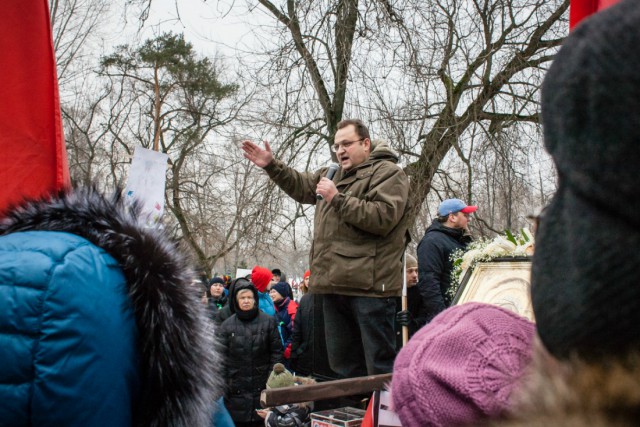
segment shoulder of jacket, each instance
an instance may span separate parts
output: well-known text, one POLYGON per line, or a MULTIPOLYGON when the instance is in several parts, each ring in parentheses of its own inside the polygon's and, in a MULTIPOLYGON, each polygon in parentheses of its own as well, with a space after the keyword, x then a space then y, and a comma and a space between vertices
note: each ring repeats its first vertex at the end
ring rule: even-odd
POLYGON ((224 333, 228 332, 232 329, 232 325, 234 322, 235 317, 235 313, 223 320, 220 324, 220 332, 224 332, 224 333))
POLYGON ((270 321, 271 319, 275 319, 275 316, 271 316, 259 309, 258 314, 255 319, 256 320, 263 322, 264 321, 270 321))
POLYGON ((273 325, 277 326, 278 324, 278 318, 277 320, 276 316, 271 316, 265 313, 260 313, 263 315, 262 320, 270 325, 273 325))
POLYGON ((357 169, 355 175, 357 179, 362 179, 381 175, 390 177, 396 175, 406 177, 401 167, 391 161, 383 159, 378 159, 374 161, 366 163, 357 169))
POLYGON ((446 231, 440 228, 430 228, 426 230, 425 235, 424 235, 422 240, 426 242, 437 240, 438 240, 444 237, 450 237, 446 232, 446 231))
MULTIPOLYGON (((43 319, 66 319, 70 315, 76 319, 74 326, 82 330, 83 323, 93 321, 85 316, 78 316, 78 308, 94 302, 97 288, 104 295, 114 295, 126 298, 117 285, 124 280, 117 269, 110 268, 117 264, 112 258, 84 238, 67 233, 44 231, 11 232, 11 234, 0 236, 0 264, 4 267, 0 273, 0 283, 12 288, 5 299, 0 302, 0 310, 21 318, 40 318, 37 328, 41 328, 46 323, 50 330, 57 329, 60 324, 43 319), (64 295, 64 305, 55 300, 60 295, 64 295), (47 294, 55 294, 55 298, 46 298, 47 294)), ((32 331, 23 338, 32 339, 39 339, 38 334, 32 335, 32 331)), ((22 333, 18 330, 14 335, 18 337, 22 333)))
POLYGON ((290 314, 291 315, 296 313, 299 307, 299 304, 293 300, 291 300, 287 308, 288 314, 290 314))
POLYGON ((371 162, 372 166, 376 169, 381 169, 387 171, 396 172, 400 172, 404 173, 403 168, 396 162, 386 159, 377 159, 371 162))

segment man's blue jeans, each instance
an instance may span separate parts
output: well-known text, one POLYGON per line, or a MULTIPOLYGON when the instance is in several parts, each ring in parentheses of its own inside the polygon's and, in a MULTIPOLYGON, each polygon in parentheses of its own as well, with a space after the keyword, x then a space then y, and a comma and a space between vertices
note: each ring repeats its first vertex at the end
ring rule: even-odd
POLYGON ((326 294, 323 298, 323 308, 326 344, 329 364, 333 371, 346 378, 387 373, 392 372, 393 364, 396 355, 395 342, 394 321, 396 309, 395 298, 360 297, 326 294))

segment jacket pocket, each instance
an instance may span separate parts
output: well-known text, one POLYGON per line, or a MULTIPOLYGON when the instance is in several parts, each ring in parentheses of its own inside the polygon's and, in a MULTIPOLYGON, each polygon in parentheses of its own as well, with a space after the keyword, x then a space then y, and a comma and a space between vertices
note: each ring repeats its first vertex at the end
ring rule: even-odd
POLYGON ((339 241, 334 243, 332 248, 333 258, 329 266, 329 280, 333 286, 348 288, 353 288, 363 290, 369 290, 373 288, 374 270, 374 264, 376 253, 376 242, 364 242, 356 244, 349 242, 339 241))

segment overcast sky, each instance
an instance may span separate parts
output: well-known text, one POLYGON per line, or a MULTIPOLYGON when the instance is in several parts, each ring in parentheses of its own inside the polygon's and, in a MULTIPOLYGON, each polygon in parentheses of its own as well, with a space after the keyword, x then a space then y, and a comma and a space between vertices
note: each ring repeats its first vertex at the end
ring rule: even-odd
POLYGON ((249 22, 254 24, 259 22, 264 15, 263 11, 259 9, 250 14, 241 14, 246 11, 242 0, 231 1, 223 0, 154 0, 149 18, 145 26, 144 39, 168 31, 184 34, 187 41, 191 42, 199 53, 207 55, 212 55, 217 52, 230 57, 233 53, 232 49, 238 45, 251 45, 253 38, 249 22), (230 6, 235 3, 234 7, 230 6))

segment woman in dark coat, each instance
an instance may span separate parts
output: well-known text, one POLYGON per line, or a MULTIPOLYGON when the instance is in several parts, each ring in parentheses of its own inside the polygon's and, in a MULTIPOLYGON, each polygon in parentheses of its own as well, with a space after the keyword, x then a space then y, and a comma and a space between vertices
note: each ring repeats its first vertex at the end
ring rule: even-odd
POLYGON ((229 303, 234 314, 222 323, 218 335, 221 342, 224 361, 224 378, 226 383, 225 404, 237 426, 258 426, 263 424, 263 420, 255 411, 260 408, 260 393, 265 388, 266 382, 274 364, 281 361, 283 350, 275 318, 258 310, 258 293, 252 283, 244 279, 237 279, 230 294, 229 303))

